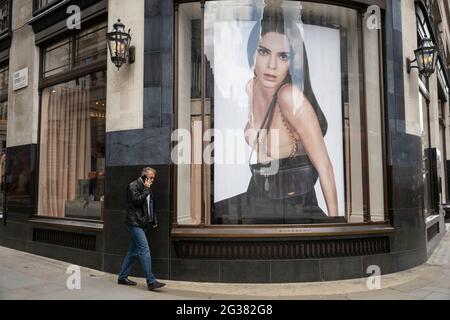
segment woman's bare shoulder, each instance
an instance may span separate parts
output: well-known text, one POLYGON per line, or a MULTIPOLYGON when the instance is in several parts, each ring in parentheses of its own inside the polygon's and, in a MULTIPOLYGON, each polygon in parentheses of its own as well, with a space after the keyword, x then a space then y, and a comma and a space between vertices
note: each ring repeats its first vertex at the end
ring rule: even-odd
POLYGON ((293 117, 299 116, 302 111, 307 107, 311 105, 305 96, 302 90, 296 86, 291 84, 283 86, 280 90, 278 94, 278 99, 280 108, 286 116, 295 116, 293 117))

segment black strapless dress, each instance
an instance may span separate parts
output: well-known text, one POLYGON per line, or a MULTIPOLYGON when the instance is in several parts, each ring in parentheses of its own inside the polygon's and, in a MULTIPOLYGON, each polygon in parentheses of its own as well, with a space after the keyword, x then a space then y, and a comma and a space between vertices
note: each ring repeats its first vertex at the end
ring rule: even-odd
MULTIPOLYGON (((256 183, 253 177, 249 184, 247 192, 226 200, 220 201, 214 205, 212 220, 213 224, 301 224, 330 223, 330 218, 323 212, 319 206, 314 188, 306 194, 286 199, 277 200, 268 198, 256 183)), ((304 161, 302 156, 297 156, 298 161, 304 161)), ((301 184, 302 180, 297 182, 301 184)))

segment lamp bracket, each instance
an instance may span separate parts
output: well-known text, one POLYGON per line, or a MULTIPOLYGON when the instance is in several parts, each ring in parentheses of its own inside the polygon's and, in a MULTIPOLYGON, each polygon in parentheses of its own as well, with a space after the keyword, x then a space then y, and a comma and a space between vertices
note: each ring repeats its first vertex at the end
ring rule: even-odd
POLYGON ((407 72, 409 75, 411 71, 413 68, 420 69, 418 68, 420 67, 411 65, 418 60, 416 59, 412 60, 408 57, 406 62, 407 64, 407 72))
POLYGON ((135 61, 136 54, 136 50, 135 46, 131 46, 129 49, 128 62, 129 64, 133 64, 135 61))

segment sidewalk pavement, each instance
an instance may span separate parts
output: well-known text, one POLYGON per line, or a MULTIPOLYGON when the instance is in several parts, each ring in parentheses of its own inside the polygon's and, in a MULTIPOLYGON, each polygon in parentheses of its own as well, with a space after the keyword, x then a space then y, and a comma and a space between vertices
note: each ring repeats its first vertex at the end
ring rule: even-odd
POLYGON ((203 300, 207 299, 234 300, 273 300, 284 299, 309 300, 313 299, 322 300, 429 300, 450 300, 450 233, 447 233, 428 262, 421 266, 402 272, 381 277, 381 290, 371 290, 367 289, 367 279, 363 279, 315 283, 285 284, 220 284, 165 281, 168 285, 158 292, 151 292, 146 290, 145 280, 141 278, 135 279, 138 283, 138 287, 128 287, 116 285, 117 275, 85 268, 81 268, 81 290, 70 290, 65 286, 69 276, 66 272, 70 264, 22 252, 0 247, 0 300, 9 300, 35 299, 40 300, 94 299, 103 300, 203 300))

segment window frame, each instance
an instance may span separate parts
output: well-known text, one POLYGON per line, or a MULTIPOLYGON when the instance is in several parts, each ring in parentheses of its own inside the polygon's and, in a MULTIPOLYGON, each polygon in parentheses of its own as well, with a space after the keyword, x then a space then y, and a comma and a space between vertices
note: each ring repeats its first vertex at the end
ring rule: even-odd
MULTIPOLYGON (((80 66, 76 66, 64 72, 44 78, 44 50, 48 47, 65 39, 70 39, 73 43, 71 50, 73 54, 76 49, 76 38, 80 31, 78 32, 74 32, 64 37, 57 37, 40 45, 39 49, 40 53, 39 58, 39 85, 38 89, 39 101, 38 124, 37 158, 37 163, 40 163, 41 128, 42 112, 42 96, 43 90, 52 86, 75 80, 81 77, 89 75, 96 72, 107 71, 107 58, 96 61, 92 63, 80 66)), ((55 221, 56 224, 59 221, 69 221, 82 224, 85 223, 94 225, 99 224, 104 224, 105 213, 105 209, 102 210, 100 220, 79 218, 53 217, 42 216, 38 214, 39 186, 39 164, 36 169, 35 194, 35 204, 33 213, 30 218, 31 220, 39 222, 40 220, 44 221, 55 221)), ((90 27, 107 23, 107 21, 103 19, 90 22, 87 27, 90 27)), ((71 65, 74 66, 74 55, 72 54, 71 59, 71 65)))
POLYGON ((2 30, 0 30, 0 39, 2 39, 5 37, 12 35, 12 29, 11 31, 12 21, 12 0, 2 0, 1 2, 0 0, 0 5, 6 5, 8 8, 8 19, 6 28, 2 30))
MULTIPOLYGON (((6 222, 6 193, 4 189, 3 192, 4 193, 2 198, 0 198, 0 221, 3 220, 6 222)), ((0 63, 0 70, 3 69, 7 69, 8 75, 8 80, 9 78, 9 60, 7 60, 0 63)), ((7 102, 8 104, 9 97, 8 92, 7 90, 7 94, 0 95, 0 103, 4 103, 7 102)), ((3 183, 4 188, 6 188, 6 174, 3 183)), ((8 86, 8 90, 9 90, 9 81, 7 82, 8 86)))
MULTIPOLYGON (((202 163, 202 180, 201 189, 202 199, 201 220, 200 225, 179 225, 177 221, 178 180, 177 165, 173 164, 171 168, 171 191, 173 196, 171 203, 171 235, 176 238, 265 238, 288 237, 301 237, 335 235, 370 234, 389 233, 394 231, 388 212, 388 181, 386 155, 387 156, 384 90, 384 78, 385 72, 383 60, 384 54, 383 37, 384 25, 378 32, 378 39, 380 74, 380 97, 382 141, 384 206, 385 210, 384 221, 380 222, 374 222, 370 220, 370 202, 369 185, 365 183, 363 192, 364 223, 353 223, 349 222, 341 223, 298 225, 213 225, 205 223, 210 220, 211 211, 206 213, 204 197, 205 181, 204 176, 206 164, 202 163)), ((367 121, 366 116, 366 80, 364 46, 364 40, 362 26, 364 19, 363 15, 367 10, 370 2, 362 1, 349 3, 349 1, 304 1, 350 8, 356 10, 358 17, 358 37, 360 41, 358 63, 363 75, 359 80, 360 86, 360 99, 362 134, 362 156, 363 178, 369 176, 367 121)), ((201 70, 201 88, 202 118, 205 124, 206 77, 205 64, 204 23, 205 0, 198 1, 186 0, 175 0, 174 7, 174 57, 173 61, 174 73, 174 107, 175 129, 178 129, 178 73, 179 59, 178 55, 179 29, 178 8, 180 4, 189 3, 201 3, 201 51, 202 55, 201 70)), ((385 9, 385 1, 377 1, 381 8, 385 9)), ((177 145, 173 140, 171 145, 172 149, 177 145)), ((344 163, 344 171, 346 171, 347 163, 344 163)), ((345 199, 347 203, 347 186, 345 199)))
MULTIPOLYGON (((106 70, 108 57, 107 44, 106 47, 106 55, 104 59, 100 59, 91 63, 83 65, 75 65, 77 49, 77 41, 81 32, 84 31, 76 31, 64 35, 61 37, 54 38, 40 45, 39 84, 39 91, 45 88, 56 84, 69 81, 81 76, 98 71, 106 70), (44 78, 45 58, 45 49, 66 39, 69 41, 70 49, 70 63, 69 70, 45 77, 44 78)), ((84 27, 89 28, 105 24, 107 33, 107 20, 100 20, 93 23, 87 24, 84 27)))
POLYGON ((33 0, 33 16, 35 16, 54 6, 59 3, 63 1, 65 0, 51 0, 44 6, 42 6, 39 4, 40 0, 33 0))

